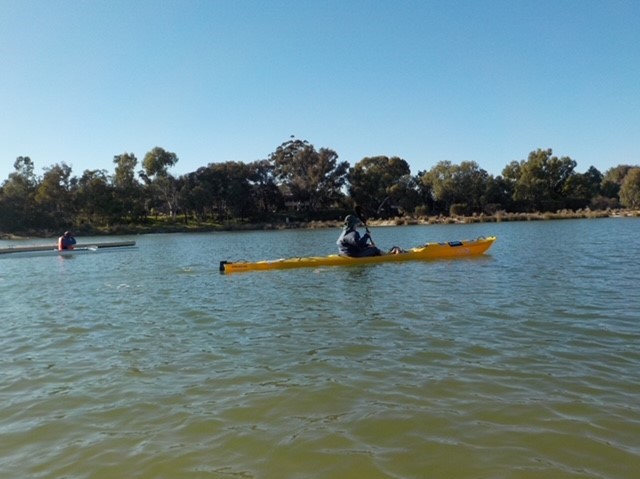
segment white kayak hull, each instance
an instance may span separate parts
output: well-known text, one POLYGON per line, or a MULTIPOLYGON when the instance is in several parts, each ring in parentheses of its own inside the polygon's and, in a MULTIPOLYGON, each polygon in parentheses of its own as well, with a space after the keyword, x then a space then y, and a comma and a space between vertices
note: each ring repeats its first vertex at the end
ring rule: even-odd
POLYGON ((58 250, 56 246, 46 245, 18 246, 4 248, 0 248, 0 258, 30 257, 53 256, 73 256, 77 255, 127 251, 136 250, 137 248, 135 241, 126 241, 124 242, 98 243, 92 244, 85 244, 77 245, 73 250, 58 250))

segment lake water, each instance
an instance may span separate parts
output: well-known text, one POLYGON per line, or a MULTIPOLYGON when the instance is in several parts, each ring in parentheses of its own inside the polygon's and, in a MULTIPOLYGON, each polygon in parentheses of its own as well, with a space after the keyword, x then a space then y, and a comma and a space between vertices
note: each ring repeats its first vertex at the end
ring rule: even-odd
POLYGON ((373 228, 371 232, 378 245, 411 247, 425 242, 499 236, 492 249, 482 258, 220 275, 219 260, 255 260, 333 252, 338 229, 155 235, 98 239, 104 241, 136 239, 139 250, 70 257, 0 258, 0 478, 198 478, 315 478, 636 478, 640 467, 640 218, 604 219, 373 228))

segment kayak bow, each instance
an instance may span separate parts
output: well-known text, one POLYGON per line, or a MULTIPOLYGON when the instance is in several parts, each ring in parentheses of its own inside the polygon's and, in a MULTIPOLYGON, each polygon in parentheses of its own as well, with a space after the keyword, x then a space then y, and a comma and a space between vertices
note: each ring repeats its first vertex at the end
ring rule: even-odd
POLYGON ((396 254, 386 254, 379 256, 355 258, 337 255, 310 257, 298 257, 252 262, 238 262, 220 261, 220 273, 244 272, 251 271, 288 269, 296 268, 326 266, 348 266, 375 263, 441 259, 475 256, 481 255, 491 247, 497 237, 481 237, 472 240, 454 241, 443 243, 427 243, 423 246, 418 247, 396 254))

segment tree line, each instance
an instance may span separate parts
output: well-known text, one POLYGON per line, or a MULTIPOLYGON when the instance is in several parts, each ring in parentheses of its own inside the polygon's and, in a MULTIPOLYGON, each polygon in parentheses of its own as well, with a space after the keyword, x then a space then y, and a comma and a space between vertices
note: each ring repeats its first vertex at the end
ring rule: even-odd
POLYGON ((114 173, 103 170, 85 170, 80 177, 74 176, 71 167, 63 162, 44 168, 43 175, 36 175, 33 161, 27 156, 17 157, 13 170, 0 187, 0 231, 15 234, 66 229, 86 231, 118 225, 140 225, 160 216, 177 221, 201 223, 222 222, 264 222, 292 218, 306 221, 338 219, 357 203, 370 218, 388 218, 401 215, 415 216, 493 214, 497 212, 555 212, 559 210, 634 208, 640 208, 640 166, 619 165, 603 173, 592 166, 584 173, 575 172, 577 163, 569 157, 556 157, 551 149, 539 149, 531 152, 526 160, 513 161, 504 167, 501 175, 494 177, 472 160, 456 164, 443 160, 428 170, 412 174, 409 164, 403 158, 382 156, 366 157, 351 166, 332 149, 315 147, 306 140, 292 138, 278 146, 266 159, 248 163, 231 161, 209 164, 187 174, 175 176, 168 171, 179 161, 177 155, 160 147, 151 148, 140 163, 134 154, 124 153, 113 157, 114 173))

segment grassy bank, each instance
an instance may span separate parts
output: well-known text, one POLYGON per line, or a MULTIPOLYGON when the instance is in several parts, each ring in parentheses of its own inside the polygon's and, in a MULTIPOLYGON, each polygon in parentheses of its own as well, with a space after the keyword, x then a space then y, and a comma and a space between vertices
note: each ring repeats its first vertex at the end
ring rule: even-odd
MULTIPOLYGON (((410 218, 398 218, 378 223, 380 224, 399 225, 422 224, 460 224, 483 223, 510 221, 535 221, 552 220, 575 219, 587 219, 621 217, 640 217, 640 210, 616 210, 594 211, 588 210, 572 211, 568 211, 549 212, 541 213, 537 212, 531 213, 513 213, 499 212, 493 215, 453 216, 449 217, 441 216, 410 218)), ((372 225, 377 223, 371 222, 372 225)))
MULTIPOLYGON (((138 235, 143 234, 233 231, 328 228, 337 228, 342 226, 341 218, 334 221, 289 221, 254 223, 234 221, 223 223, 186 221, 165 217, 149 218, 145 224, 121 224, 104 227, 97 227, 85 226, 74 230, 77 236, 87 236, 138 235)), ((588 219, 619 217, 640 217, 640 210, 608 210, 600 211, 583 210, 579 211, 564 211, 540 213, 515 213, 499 212, 493 215, 453 216, 406 216, 383 220, 377 220, 373 219, 368 222, 369 226, 389 226, 412 225, 447 224, 493 223, 508 221, 543 221, 547 220, 588 219)), ((56 237, 62 232, 46 231, 33 231, 20 236, 9 233, 0 233, 0 239, 22 239, 32 237, 47 238, 56 237)))

